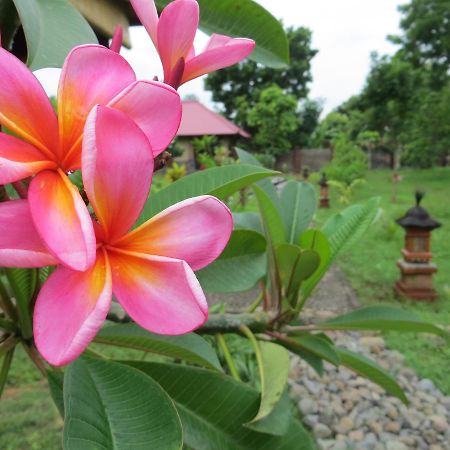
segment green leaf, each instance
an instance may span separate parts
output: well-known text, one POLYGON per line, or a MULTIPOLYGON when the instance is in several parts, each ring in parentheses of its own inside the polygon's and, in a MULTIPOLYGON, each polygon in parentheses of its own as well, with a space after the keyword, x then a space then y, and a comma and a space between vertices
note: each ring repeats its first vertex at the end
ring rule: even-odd
POLYGON ((99 449, 118 450, 131 449, 136 450, 154 448, 160 450, 178 450, 182 448, 182 430, 177 412, 170 398, 158 384, 140 371, 126 365, 83 357, 71 364, 64 374, 64 402, 65 410, 64 433, 64 450, 95 450, 99 449))
POLYGON ((291 244, 280 244, 275 250, 280 278, 282 284, 286 290, 286 296, 288 297, 292 296, 297 297, 298 290, 302 282, 307 279, 316 271, 320 264, 320 256, 316 251, 308 249, 301 251, 301 247, 291 244))
POLYGON ((340 329, 351 330, 371 330, 394 331, 419 332, 423 332, 436 334, 444 336, 448 336, 447 332, 431 323, 425 321, 415 314, 409 311, 389 306, 381 305, 375 305, 356 310, 334 318, 318 325, 323 329, 342 330, 340 329))
POLYGON ((318 335, 308 334, 302 336, 290 336, 288 341, 292 341, 292 344, 277 342, 283 345, 289 350, 301 356, 306 352, 325 360, 336 366, 340 365, 340 359, 333 344, 332 344, 325 339, 318 335), (300 354, 297 350, 301 350, 300 354))
POLYGON ((32 326, 30 306, 30 302, 35 292, 37 283, 37 273, 36 269, 6 268, 5 273, 6 275, 16 300, 17 308, 22 336, 27 339, 32 337, 32 326))
POLYGON ((46 67, 62 67, 64 60, 72 48, 78 45, 98 42, 95 34, 87 22, 69 1, 65 0, 13 0, 23 26, 27 43, 28 57, 27 63, 31 70, 35 70, 46 67))
POLYGON ((0 360, 0 400, 2 395, 8 379, 8 376, 15 350, 15 346, 14 346, 8 350, 3 356, 0 360))
POLYGON ((230 240, 220 257, 204 269, 200 270, 196 274, 203 288, 209 292, 237 292, 250 289, 266 274, 266 241, 263 235, 254 231, 248 230, 233 230, 230 240))
POLYGON ((323 233, 327 236, 330 242, 331 255, 330 264, 339 253, 347 249, 363 235, 378 215, 380 199, 379 197, 374 197, 364 204, 353 205, 347 208, 343 211, 333 216, 326 222, 322 228, 323 233))
POLYGON ((293 415, 293 407, 288 394, 288 389, 285 389, 283 394, 270 413, 270 414, 256 422, 252 422, 245 424, 246 427, 258 432, 281 436, 288 432, 289 425, 293 415))
POLYGON ((300 237, 300 244, 301 248, 314 250, 320 256, 320 263, 317 269, 303 284, 301 288, 303 302, 307 299, 330 265, 330 245, 326 236, 321 231, 312 229, 304 232, 300 237))
POLYGON ((54 369, 56 370, 47 370, 47 379, 51 396, 62 418, 64 418, 64 401, 63 390, 64 374, 62 371, 54 369))
POLYGON ((275 252, 281 283, 286 289, 291 279, 293 270, 299 258, 301 252, 301 248, 296 245, 286 243, 282 243, 275 247, 275 252))
POLYGON ((134 349, 166 356, 179 359, 208 368, 218 370, 222 370, 216 354, 213 348, 199 335, 192 333, 179 336, 166 336, 152 333, 145 330, 135 324, 121 324, 109 326, 102 328, 95 338, 95 342, 110 345, 134 349))
POLYGON ((170 364, 163 364, 132 361, 127 363, 149 375, 162 386, 174 401, 182 423, 184 435, 184 442, 186 446, 200 450, 311 450, 314 446, 309 435, 298 421, 291 419, 289 423, 287 432, 282 436, 273 436, 268 434, 255 432, 241 425, 250 421, 256 414, 258 410, 260 399, 258 391, 243 383, 237 381, 226 375, 192 367, 170 364))
MULTIPOLYGON (((255 183, 257 185, 266 192, 266 193, 272 200, 275 205, 281 214, 280 203, 280 198, 277 192, 276 188, 270 179, 263 179, 255 183)), ((236 147, 236 152, 238 156, 239 160, 241 164, 252 165, 263 167, 261 163, 250 153, 242 149, 236 147)))
POLYGON ((220 199, 224 199, 240 189, 266 177, 276 175, 278 172, 254 166, 244 165, 227 165, 196 172, 190 175, 184 177, 155 193, 151 194, 137 222, 137 225, 141 224, 159 212, 172 205, 180 201, 196 196, 208 194, 215 196, 220 199))
POLYGON ((266 237, 270 240, 271 245, 274 247, 279 244, 285 242, 285 238, 284 227, 281 216, 275 204, 271 199, 266 192, 256 185, 253 186, 253 187, 258 203, 261 214, 266 237))
POLYGON ((82 174, 81 170, 77 170, 69 174, 69 178, 72 183, 79 189, 83 189, 83 183, 82 174))
POLYGON ((287 182, 281 194, 282 215, 286 231, 287 242, 293 244, 298 242, 300 236, 308 227, 313 217, 316 207, 317 201, 315 191, 311 184, 292 180, 287 182))
POLYGON ((335 348, 341 360, 341 364, 351 369, 360 375, 372 381, 384 389, 391 394, 399 398, 403 402, 407 405, 408 401, 402 389, 391 375, 381 367, 373 361, 363 356, 342 348, 335 348))
MULTIPOLYGON (((260 357, 258 359, 261 389, 261 403, 257 415, 249 423, 255 423, 269 415, 272 411, 279 401, 286 387, 290 365, 289 354, 283 347, 271 342, 257 341, 257 345, 259 348, 260 357)), ((277 431, 273 434, 279 434, 277 431)))
POLYGON ((252 230, 258 232, 262 234, 264 233, 261 221, 261 218, 259 214, 255 212, 240 212, 238 213, 233 213, 233 220, 235 229, 247 229, 252 230))
MULTIPOLYGON (((287 38, 280 22, 254 0, 198 0, 200 8, 200 29, 208 34, 216 33, 236 37, 244 37, 254 39, 258 44, 249 58, 270 67, 281 68, 289 64, 289 48, 287 38)), ((168 4, 170 0, 157 0, 157 4, 160 9, 168 4)))

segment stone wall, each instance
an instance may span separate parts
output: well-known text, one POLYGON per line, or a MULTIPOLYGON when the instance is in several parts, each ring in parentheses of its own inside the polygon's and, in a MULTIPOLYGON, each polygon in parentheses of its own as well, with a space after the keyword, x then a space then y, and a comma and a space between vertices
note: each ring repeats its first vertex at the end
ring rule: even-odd
POLYGON ((328 148, 321 149, 295 149, 288 153, 279 157, 276 163, 276 168, 283 171, 287 171, 299 173, 306 167, 311 171, 319 171, 331 161, 332 157, 332 151, 328 148))

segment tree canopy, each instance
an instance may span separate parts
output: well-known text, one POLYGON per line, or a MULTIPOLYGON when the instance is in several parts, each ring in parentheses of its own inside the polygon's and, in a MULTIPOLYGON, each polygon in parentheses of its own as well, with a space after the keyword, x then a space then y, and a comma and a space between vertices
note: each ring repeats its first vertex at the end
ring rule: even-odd
POLYGON ((205 79, 205 88, 212 92, 213 101, 223 103, 225 115, 230 118, 235 118, 240 104, 244 98, 250 105, 257 101, 260 91, 274 84, 278 85, 285 93, 292 95, 298 100, 306 98, 308 94, 308 83, 312 81, 311 68, 311 61, 318 51, 311 48, 311 31, 303 27, 299 28, 288 28, 286 32, 289 40, 290 56, 290 65, 282 69, 275 69, 261 65, 253 61, 247 60, 239 64, 211 74, 205 79))

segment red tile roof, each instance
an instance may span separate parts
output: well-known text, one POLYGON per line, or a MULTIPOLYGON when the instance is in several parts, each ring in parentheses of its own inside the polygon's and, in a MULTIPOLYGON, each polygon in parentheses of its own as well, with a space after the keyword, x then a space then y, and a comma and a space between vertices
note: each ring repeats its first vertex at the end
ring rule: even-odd
POLYGON ((246 138, 250 138, 250 134, 243 130, 221 115, 209 109, 197 101, 183 101, 183 113, 181 123, 177 135, 181 136, 226 135, 239 135, 246 138))

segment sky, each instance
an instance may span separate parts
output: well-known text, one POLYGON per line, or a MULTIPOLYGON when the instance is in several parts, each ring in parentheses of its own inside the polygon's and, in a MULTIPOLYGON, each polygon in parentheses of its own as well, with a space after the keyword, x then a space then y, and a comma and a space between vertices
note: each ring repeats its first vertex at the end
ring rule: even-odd
MULTIPOLYGON (((320 51, 312 61, 312 69, 313 81, 310 85, 310 97, 323 99, 325 114, 353 95, 357 94, 363 86, 370 67, 370 52, 376 51, 382 54, 392 54, 397 49, 385 39, 387 35, 399 33, 400 16, 397 10, 397 5, 405 3, 405 0, 256 0, 277 18, 281 18, 286 26, 305 26, 312 30, 312 47, 320 51)), ((139 79, 151 79, 156 75, 161 76, 162 70, 157 54, 143 27, 132 27, 131 32, 132 50, 122 49, 121 54, 130 62, 139 79)), ((210 94, 203 89, 203 79, 199 78, 184 85, 179 90, 181 96, 195 94, 206 104, 213 107, 210 94)), ((50 95, 55 95, 59 72, 56 68, 37 71, 37 75, 50 95)), ((194 46, 199 50, 206 44, 207 36, 198 32, 194 46)))

